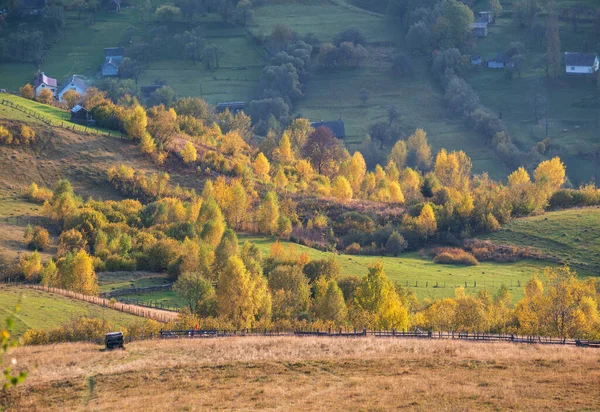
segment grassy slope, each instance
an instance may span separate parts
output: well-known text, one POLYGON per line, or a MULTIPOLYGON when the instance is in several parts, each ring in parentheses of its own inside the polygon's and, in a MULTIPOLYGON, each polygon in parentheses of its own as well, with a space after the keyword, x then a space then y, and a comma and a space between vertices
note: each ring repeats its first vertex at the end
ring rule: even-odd
POLYGON ((546 253, 569 262, 579 271, 586 270, 597 273, 600 269, 600 239, 598 235, 600 228, 600 209, 593 208, 589 209, 574 209, 547 213, 539 216, 516 219, 499 231, 484 237, 495 242, 505 244, 513 244, 519 246, 532 246, 546 253))
POLYGON ((492 177, 504 177, 508 171, 478 135, 467 128, 463 122, 450 119, 443 105, 441 92, 431 79, 425 62, 418 58, 414 58, 414 76, 400 77, 393 74, 391 68, 393 56, 403 49, 401 27, 381 15, 354 8, 331 4, 326 5, 280 4, 257 7, 255 20, 258 27, 252 27, 253 31, 268 33, 277 23, 285 23, 301 34, 315 33, 322 42, 331 41, 335 33, 350 27, 357 27, 365 34, 368 43, 369 57, 359 69, 333 73, 315 72, 310 79, 303 99, 298 103, 297 112, 314 120, 333 120, 342 117, 346 124, 347 135, 346 142, 352 145, 360 142, 368 133, 368 126, 379 121, 387 121, 387 109, 395 104, 399 112, 403 132, 406 137, 420 127, 426 130, 434 151, 443 147, 465 151, 473 160, 473 165, 476 172, 488 171, 492 177), (365 108, 360 100, 359 93, 363 87, 370 91, 370 97, 365 108))
POLYGON ((241 410, 271 409, 294 410, 383 410, 400 408, 422 410, 562 410, 566 409, 595 410, 600 401, 597 383, 600 377, 595 350, 566 347, 544 347, 524 345, 389 339, 299 338, 263 338, 259 337, 135 342, 128 344, 125 351, 103 352, 94 344, 66 344, 20 348, 9 355, 18 358, 19 364, 32 370, 26 382, 10 393, 11 408, 15 410, 43 409, 48 410, 203 410, 212 409, 241 410), (95 384, 93 394, 88 393, 90 376, 95 384))
MULTIPOLYGON (((312 260, 334 257, 340 262, 343 275, 352 275, 363 276, 367 274, 369 266, 376 260, 381 260, 384 264, 386 273, 389 278, 405 286, 406 282, 416 292, 419 299, 428 298, 454 296, 454 289, 460 286, 464 287, 467 281, 466 293, 474 294, 485 287, 493 293, 503 284, 509 287, 514 297, 515 302, 523 296, 523 288, 518 286, 519 281, 522 287, 534 273, 543 271, 543 268, 552 263, 539 261, 524 261, 513 263, 502 264, 490 262, 484 262, 477 266, 466 267, 460 266, 434 264, 431 260, 423 258, 418 253, 410 253, 397 257, 387 257, 355 256, 329 253, 299 245, 286 242, 283 244, 291 248, 298 254, 306 252, 312 260), (439 287, 435 287, 436 281, 439 287)), ((270 238, 247 236, 240 236, 240 242, 249 241, 256 244, 266 256, 274 240, 270 238)))
MULTIPOLYGON (((193 27, 199 26, 207 43, 214 43, 224 51, 217 71, 209 71, 200 63, 194 64, 165 47, 161 52, 170 55, 168 60, 160 60, 150 65, 141 75, 139 81, 140 85, 152 84, 156 80, 165 80, 179 96, 202 96, 211 103, 234 100, 246 100, 254 87, 264 64, 259 50, 253 45, 243 29, 229 24, 223 24, 217 15, 209 14, 190 24, 193 27)), ((90 25, 84 16, 78 21, 76 13, 67 12, 65 34, 50 50, 41 67, 47 74, 57 78, 59 84, 67 80, 71 74, 80 74, 88 76, 92 81, 99 79, 100 66, 104 63, 104 47, 128 46, 130 36, 136 41, 150 36, 151 29, 159 25, 154 19, 154 15, 144 16, 143 22, 139 10, 124 7, 118 14, 104 11, 97 13, 94 24, 90 25)), ((24 83, 31 82, 35 73, 35 66, 27 64, 1 64, 0 69, 0 87, 15 91, 24 83)), ((176 29, 181 32, 186 28, 186 24, 179 24, 176 29)))
MULTIPOLYGON (((574 183, 588 181, 597 176, 593 159, 587 159, 585 155, 590 153, 593 145, 598 146, 597 131, 599 117, 598 108, 579 108, 572 105, 581 99, 599 94, 594 83, 582 78, 564 76, 564 65, 560 70, 560 79, 556 81, 547 80, 543 70, 534 68, 534 63, 546 53, 545 44, 536 44, 526 30, 518 27, 511 17, 504 17, 497 20, 496 24, 490 27, 488 38, 477 40, 477 51, 485 60, 495 57, 496 53, 507 49, 511 41, 522 41, 527 45, 526 66, 521 79, 515 74, 514 80, 505 80, 503 70, 481 69, 467 79, 480 96, 482 103, 497 113, 502 113, 504 121, 515 142, 522 150, 527 151, 537 142, 545 138, 545 125, 535 125, 533 98, 538 92, 547 93, 550 102, 548 131, 553 147, 566 162, 569 176, 574 183)), ((589 39, 592 32, 591 24, 580 22, 577 33, 573 33, 571 23, 563 20, 560 25, 561 51, 582 51, 585 38, 589 39)), ((556 1, 558 8, 574 3, 566 0, 556 1)), ((592 0, 577 3, 595 6, 598 4, 592 0)), ((503 1, 504 9, 510 9, 512 1, 503 1)), ((589 52, 594 51, 591 45, 589 52)))
POLYGON ((90 316, 105 319, 117 325, 127 325, 139 320, 140 318, 132 315, 126 314, 107 308, 72 299, 58 295, 35 290, 22 289, 4 285, 0 285, 0 318, 4 319, 9 315, 15 318, 15 332, 19 335, 30 329, 49 329, 57 327, 79 316, 90 316), (14 309, 20 301, 21 309, 20 313, 15 313, 14 309))

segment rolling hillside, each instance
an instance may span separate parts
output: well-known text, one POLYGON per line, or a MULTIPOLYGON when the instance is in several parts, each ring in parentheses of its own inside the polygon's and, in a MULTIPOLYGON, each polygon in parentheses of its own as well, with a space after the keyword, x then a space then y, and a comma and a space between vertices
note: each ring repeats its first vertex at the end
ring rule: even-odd
POLYGON ((79 316, 97 317, 111 322, 119 326, 125 326, 140 320, 141 318, 104 307, 37 290, 16 288, 12 286, 0 285, 0 319, 4 319, 9 316, 15 320, 14 332, 18 335, 22 335, 27 329, 50 329, 58 327, 79 316), (13 310, 20 303, 20 313, 13 310))
POLYGON ((577 270, 582 270, 597 273, 600 269, 600 240, 597 235, 600 230, 600 209, 594 208, 574 209, 545 213, 544 215, 515 219, 497 232, 483 237, 500 244, 507 244, 519 246, 532 246, 545 253, 573 266, 577 270))

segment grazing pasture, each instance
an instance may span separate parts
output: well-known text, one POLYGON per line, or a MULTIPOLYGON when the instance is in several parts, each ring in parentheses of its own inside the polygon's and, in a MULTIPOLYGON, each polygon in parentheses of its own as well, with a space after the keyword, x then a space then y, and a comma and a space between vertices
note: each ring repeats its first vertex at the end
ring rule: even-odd
POLYGON ((186 410, 221 408, 225 409, 380 410, 401 408, 431 410, 496 410, 513 409, 517 410, 564 409, 567 405, 576 409, 595 409, 600 402, 597 383, 600 378, 596 350, 571 347, 524 345, 381 338, 249 337, 208 339, 156 340, 127 344, 125 351, 102 352, 99 346, 82 343, 20 348, 9 355, 18 359, 19 365, 32 370, 26 382, 5 396, 10 411, 38 408, 53 410, 67 409, 186 410))

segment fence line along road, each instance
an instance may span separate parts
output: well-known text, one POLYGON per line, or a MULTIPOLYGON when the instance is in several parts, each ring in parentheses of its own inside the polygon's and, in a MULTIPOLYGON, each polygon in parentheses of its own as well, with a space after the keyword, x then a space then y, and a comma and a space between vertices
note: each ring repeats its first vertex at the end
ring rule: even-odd
POLYGON ((405 338, 439 340, 456 340, 486 342, 504 342, 549 345, 560 345, 584 347, 600 348, 600 341, 596 341, 533 336, 526 336, 511 334, 474 333, 462 332, 457 332, 391 331, 364 330, 360 331, 345 331, 341 329, 337 331, 321 331, 317 330, 305 331, 300 330, 292 331, 268 330, 251 330, 247 329, 231 331, 225 330, 191 330, 162 330, 159 335, 160 339, 225 337, 242 336, 283 336, 344 338, 362 338, 370 336, 378 338, 405 338))
POLYGON ((112 302, 107 299, 94 296, 91 296, 67 290, 57 288, 53 288, 40 285, 30 284, 22 284, 16 286, 53 293, 83 301, 127 313, 165 323, 177 319, 178 313, 176 312, 127 304, 119 302, 112 302))

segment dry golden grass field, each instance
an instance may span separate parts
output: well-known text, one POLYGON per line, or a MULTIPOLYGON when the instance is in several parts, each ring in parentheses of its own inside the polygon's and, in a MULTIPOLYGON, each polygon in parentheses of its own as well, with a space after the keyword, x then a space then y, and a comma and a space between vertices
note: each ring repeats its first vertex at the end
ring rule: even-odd
POLYGON ((9 355, 32 371, 25 384, 13 390, 4 400, 11 411, 52 410, 161 410, 186 411, 213 409, 236 410, 272 409, 277 410, 373 410, 399 409, 434 410, 598 410, 600 406, 600 351, 571 347, 549 347, 508 344, 482 344, 446 341, 399 340, 376 338, 302 338, 288 337, 270 338, 248 337, 197 340, 151 341, 128 344, 125 351, 102 352, 99 346, 87 344, 64 344, 40 347, 22 347, 9 355))

